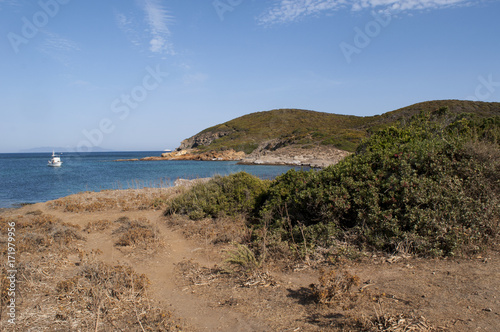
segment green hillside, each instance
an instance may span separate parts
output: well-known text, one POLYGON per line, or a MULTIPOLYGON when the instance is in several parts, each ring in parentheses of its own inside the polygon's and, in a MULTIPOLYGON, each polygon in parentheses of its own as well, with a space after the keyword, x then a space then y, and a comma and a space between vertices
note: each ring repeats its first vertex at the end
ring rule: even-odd
POLYGON ((500 114, 500 103, 493 103, 451 100, 440 100, 420 103, 379 115, 363 117, 319 112, 295 109, 280 109, 249 114, 206 129, 187 140, 189 144, 183 147, 195 148, 202 150, 216 150, 233 149, 250 153, 262 142, 275 139, 280 140, 280 146, 295 144, 305 148, 311 147, 315 145, 330 145, 343 150, 354 151, 361 141, 372 133, 396 123, 403 118, 409 118, 423 110, 435 110, 447 106, 452 113, 473 113, 481 117, 488 117, 500 114), (197 140, 199 138, 208 136, 214 139, 197 140))

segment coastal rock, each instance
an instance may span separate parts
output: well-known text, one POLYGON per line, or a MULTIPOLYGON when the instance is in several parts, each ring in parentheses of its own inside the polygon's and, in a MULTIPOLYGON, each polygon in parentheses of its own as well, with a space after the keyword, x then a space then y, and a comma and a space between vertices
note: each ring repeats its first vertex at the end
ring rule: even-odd
POLYGON ((241 164, 272 165, 282 165, 305 166, 316 168, 323 168, 338 162, 351 153, 333 147, 320 145, 307 147, 298 145, 283 146, 277 141, 260 143, 259 147, 240 161, 241 164))
POLYGON ((145 157, 140 159, 140 161, 156 161, 169 160, 163 157, 153 156, 149 157, 145 157))
POLYGON ((160 156, 146 157, 139 160, 143 161, 189 160, 210 161, 239 161, 239 164, 258 165, 280 165, 301 166, 317 168, 323 168, 337 163, 351 153, 333 147, 320 145, 314 146, 287 145, 283 146, 277 141, 261 143, 258 148, 248 155, 241 151, 236 151, 232 149, 221 151, 207 151, 203 152, 196 149, 189 149, 179 150, 168 153, 164 153, 160 156))
POLYGON ((163 153, 161 157, 148 157, 140 159, 146 161, 173 160, 189 160, 212 161, 227 161, 240 160, 245 157, 245 152, 238 152, 232 149, 227 150, 223 151, 213 151, 201 152, 195 149, 187 149, 168 153, 163 153))

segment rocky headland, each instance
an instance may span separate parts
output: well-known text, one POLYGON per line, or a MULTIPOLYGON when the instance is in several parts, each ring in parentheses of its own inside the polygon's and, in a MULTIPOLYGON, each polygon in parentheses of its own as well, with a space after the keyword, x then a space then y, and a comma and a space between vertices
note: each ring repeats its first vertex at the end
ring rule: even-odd
POLYGON ((449 100, 442 100, 420 103, 379 115, 361 117, 294 109, 282 109, 248 114, 206 129, 182 141, 176 151, 156 156, 139 159, 143 161, 181 160, 219 161, 237 161, 243 164, 307 166, 317 168, 321 168, 337 163, 345 157, 355 151, 362 141, 378 130, 395 125, 402 119, 409 119, 423 109, 447 109, 451 114, 472 113, 482 117, 492 116, 500 111, 499 103, 491 103, 449 100))
POLYGON ((291 146, 287 146, 276 149, 270 149, 265 147, 269 145, 269 142, 265 142, 250 154, 246 154, 242 151, 236 151, 232 149, 221 151, 215 151, 201 152, 195 149, 190 149, 180 150, 168 153, 164 153, 160 156, 145 157, 139 160, 144 161, 188 160, 210 161, 237 161, 241 164, 256 165, 288 165, 321 168, 337 163, 346 156, 351 153, 331 147, 313 146, 315 147, 291 146))
POLYGON ((222 151, 215 151, 201 152, 195 149, 189 149, 179 150, 167 153, 164 153, 160 156, 154 157, 156 156, 142 158, 139 160, 144 161, 150 161, 173 160, 188 160, 211 161, 224 161, 241 160, 245 155, 243 151, 237 152, 233 149, 222 151))

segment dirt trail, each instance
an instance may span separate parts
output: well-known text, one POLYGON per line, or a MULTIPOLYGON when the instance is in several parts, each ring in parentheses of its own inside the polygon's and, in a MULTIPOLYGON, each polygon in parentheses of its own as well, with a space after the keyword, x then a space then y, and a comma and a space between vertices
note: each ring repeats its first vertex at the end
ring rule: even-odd
POLYGON ((63 213, 36 206, 46 213, 50 213, 67 222, 79 225, 83 228, 88 222, 100 220, 115 220, 124 216, 131 218, 137 217, 146 218, 159 229, 164 246, 154 253, 135 253, 131 250, 121 250, 113 245, 116 240, 111 230, 87 235, 87 240, 82 249, 89 252, 97 249, 102 252, 98 258, 108 264, 127 263, 139 274, 145 274, 150 281, 149 297, 160 302, 177 317, 181 317, 187 326, 197 331, 265 331, 269 330, 265 324, 255 319, 250 319, 241 313, 221 307, 215 307, 210 301, 200 298, 195 294, 185 289, 176 281, 175 266, 182 261, 191 260, 210 267, 215 264, 211 254, 193 242, 185 239, 181 234, 166 227, 160 211, 136 211, 124 213, 120 211, 112 211, 76 214, 63 213))

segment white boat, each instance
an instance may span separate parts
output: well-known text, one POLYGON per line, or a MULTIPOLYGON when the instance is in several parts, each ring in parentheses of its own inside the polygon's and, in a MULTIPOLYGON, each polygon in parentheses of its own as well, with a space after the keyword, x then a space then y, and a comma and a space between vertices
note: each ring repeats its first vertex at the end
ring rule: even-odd
POLYGON ((56 155, 54 151, 53 152, 52 157, 48 162, 48 166, 56 167, 60 167, 62 164, 62 162, 59 155, 56 155))

